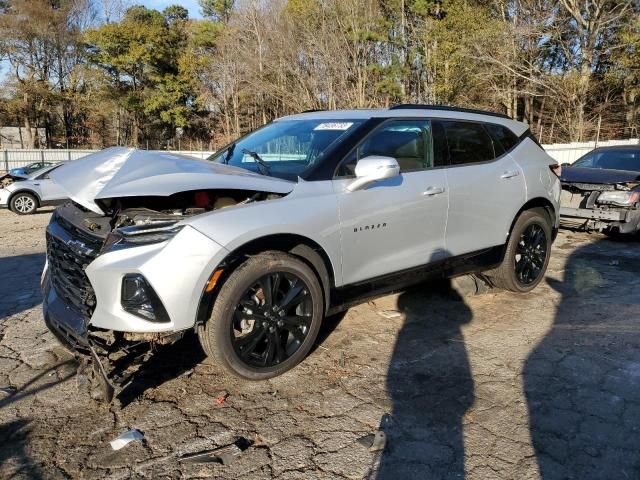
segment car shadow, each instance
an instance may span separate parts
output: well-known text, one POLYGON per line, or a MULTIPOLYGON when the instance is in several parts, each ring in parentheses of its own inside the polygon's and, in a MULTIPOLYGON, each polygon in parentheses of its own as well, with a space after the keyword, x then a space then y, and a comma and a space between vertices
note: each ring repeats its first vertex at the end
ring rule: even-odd
POLYGON ((4 408, 13 403, 51 388, 72 378, 75 374, 77 363, 74 358, 63 361, 61 361, 40 372, 18 388, 4 387, 9 389, 5 393, 4 398, 0 398, 0 409, 4 408), (59 376, 56 379, 42 383, 40 381, 56 374, 57 372, 59 376), (31 386, 39 382, 37 386, 31 386))
POLYGON ((17 419, 4 424, 0 424, 0 475, 4 478, 13 478, 18 477, 34 479, 39 479, 44 478, 40 467, 32 459, 28 451, 28 441, 31 430, 29 421, 24 419, 17 419))
MULTIPOLYGON (((172 344, 160 347, 147 360, 142 362, 131 376, 130 382, 116 395, 122 409, 141 396, 147 391, 156 388, 169 381, 187 373, 207 359, 206 355, 202 349, 196 334, 189 332, 183 338, 172 344)), ((345 312, 326 317, 319 332, 318 337, 311 351, 313 351, 327 339, 345 316, 345 312)), ((123 359, 125 364, 127 359, 123 359)))
POLYGON ((640 311, 640 256, 635 244, 625 244, 603 239, 578 248, 569 255, 562 281, 548 280, 549 285, 562 295, 552 328, 528 356, 523 371, 525 393, 529 412, 531 437, 542 480, 557 479, 638 478, 640 470, 640 311))
POLYGON ((458 478, 464 478, 463 417, 474 401, 474 386, 467 352, 461 327, 472 321, 472 312, 458 293, 452 289, 449 281, 423 283, 399 295, 398 308, 406 317, 397 338, 387 375, 386 388, 392 403, 391 415, 384 416, 379 427, 387 435, 387 445, 372 476, 380 480, 458 478))
POLYGON ((31 308, 41 303, 42 299, 39 287, 40 276, 45 264, 45 253, 35 253, 5 257, 0 257, 0 270, 3 280, 0 284, 0 322, 5 318, 31 308))
POLYGON ((308 355, 312 353, 327 340, 345 317, 346 315, 346 310, 329 316, 323 319, 318 335, 315 342, 308 355))
POLYGON ((157 387, 190 371, 205 360, 206 356, 200 345, 197 335, 192 332, 187 332, 184 337, 172 344, 161 346, 147 359, 141 362, 131 375, 130 380, 116 396, 122 409, 141 396, 147 391, 157 387))

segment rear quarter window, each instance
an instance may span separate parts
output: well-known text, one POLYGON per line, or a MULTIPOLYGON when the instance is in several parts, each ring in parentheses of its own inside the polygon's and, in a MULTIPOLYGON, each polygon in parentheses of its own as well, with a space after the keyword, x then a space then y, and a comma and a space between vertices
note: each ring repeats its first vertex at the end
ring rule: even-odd
POLYGON ((493 141, 481 123, 460 121, 441 121, 442 125, 444 129, 448 145, 450 165, 461 165, 485 162, 494 159, 496 155, 494 150, 493 141))
POLYGON ((505 152, 510 150, 516 146, 519 142, 519 138, 508 128, 502 125, 488 123, 484 125, 496 144, 499 144, 503 148, 505 152))

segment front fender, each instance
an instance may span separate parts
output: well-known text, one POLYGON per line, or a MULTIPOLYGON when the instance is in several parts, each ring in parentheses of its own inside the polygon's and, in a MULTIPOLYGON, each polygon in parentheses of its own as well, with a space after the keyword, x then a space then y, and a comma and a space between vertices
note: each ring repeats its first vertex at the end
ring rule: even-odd
POLYGON ((198 216, 188 221, 188 224, 221 245, 228 251, 233 251, 259 238, 275 235, 295 235, 309 239, 320 246, 328 257, 335 276, 336 286, 342 283, 340 236, 340 224, 338 214, 337 201, 330 182, 300 182, 292 193, 279 199, 262 201, 236 207, 229 208, 198 216))

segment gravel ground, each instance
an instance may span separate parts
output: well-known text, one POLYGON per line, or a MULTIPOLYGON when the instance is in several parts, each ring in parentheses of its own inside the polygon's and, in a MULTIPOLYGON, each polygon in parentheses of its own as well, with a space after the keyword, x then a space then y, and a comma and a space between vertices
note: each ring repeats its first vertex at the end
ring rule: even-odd
POLYGON ((0 478, 206 478, 280 479, 403 478, 538 479, 640 478, 640 244, 609 241, 602 236, 562 232, 555 244, 546 280, 533 292, 524 296, 495 291, 472 297, 425 285, 363 304, 327 321, 316 349, 300 366, 280 377, 260 384, 237 380, 205 361, 193 337, 161 350, 148 364, 137 381, 114 406, 97 405, 77 384, 74 359, 59 346, 43 324, 38 283, 44 260, 44 231, 50 211, 23 218, 0 210, 0 478), (230 444, 242 436, 256 442, 231 464, 179 462, 181 455, 230 444), (379 429, 386 431, 387 443, 384 453, 373 453, 356 440, 379 429), (138 428, 146 438, 113 452, 108 442, 129 428, 138 428))

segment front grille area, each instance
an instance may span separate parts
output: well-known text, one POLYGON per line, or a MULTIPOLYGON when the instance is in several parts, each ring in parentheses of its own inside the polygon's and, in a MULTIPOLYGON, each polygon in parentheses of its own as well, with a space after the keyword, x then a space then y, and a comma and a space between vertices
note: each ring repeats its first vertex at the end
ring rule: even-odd
POLYGON ((47 243, 47 256, 49 267, 49 277, 52 286, 69 307, 73 309, 87 320, 91 317, 96 303, 94 291, 84 270, 98 255, 101 245, 100 239, 92 239, 85 235, 79 237, 77 229, 70 229, 68 223, 55 214, 46 233, 47 243))

